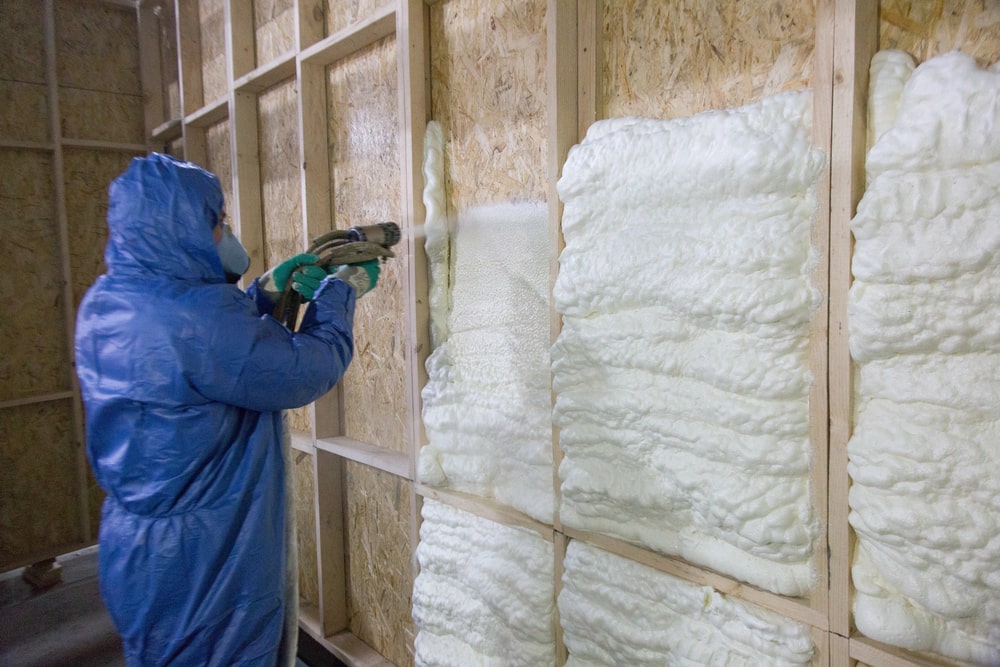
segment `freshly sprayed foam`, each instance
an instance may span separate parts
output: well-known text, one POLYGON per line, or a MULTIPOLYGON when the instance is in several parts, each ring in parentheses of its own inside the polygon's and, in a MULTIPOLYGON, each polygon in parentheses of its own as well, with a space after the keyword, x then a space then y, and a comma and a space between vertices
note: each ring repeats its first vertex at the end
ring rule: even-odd
POLYGON ((558 602, 564 641, 569 651, 568 667, 595 667, 607 665, 627 665, 637 667, 725 665, 729 667, 786 667, 811 664, 813 646, 808 627, 742 601, 728 598, 709 587, 698 586, 575 540, 569 544, 564 561, 563 585, 558 602))
POLYGON ((554 295, 564 325, 553 350, 555 418, 565 456, 559 470, 562 483, 561 519, 567 526, 606 533, 708 566, 781 594, 802 595, 813 585, 812 544, 817 528, 809 497, 808 392, 813 380, 807 362, 809 321, 821 298, 808 279, 813 264, 809 237, 817 206, 816 185, 826 157, 810 145, 811 92, 778 95, 751 106, 670 121, 630 118, 601 121, 591 127, 584 142, 572 149, 557 187, 564 207, 563 230, 566 244, 554 295))
POLYGON ((440 667, 531 667, 555 664, 553 545, 531 531, 499 524, 425 498, 417 557, 421 570, 415 582, 413 597, 413 615, 418 631, 414 644, 416 665, 440 667))
MULTIPOLYGON (((446 321, 434 324, 442 340, 427 360, 428 381, 423 390, 423 417, 429 443, 421 449, 418 476, 423 483, 493 498, 550 524, 553 517, 553 495, 549 337, 549 251, 547 206, 536 203, 519 203, 477 207, 460 212, 451 241, 449 295, 431 303, 450 303, 446 321)), ((432 226, 428 221, 428 249, 433 275, 446 274, 438 266, 448 258, 431 250, 432 226)))
POLYGON ((882 105, 883 119, 868 157, 868 187, 851 227, 856 239, 849 307, 851 353, 857 364, 854 434, 849 444, 850 520, 859 538, 853 565, 855 623, 865 635, 897 646, 934 652, 983 665, 1000 664, 1000 367, 1000 149, 1000 73, 979 68, 972 59, 957 52, 934 58, 915 68, 907 55, 888 51, 873 58, 871 100, 895 100, 899 103, 882 105), (898 75, 882 76, 888 62, 898 75))

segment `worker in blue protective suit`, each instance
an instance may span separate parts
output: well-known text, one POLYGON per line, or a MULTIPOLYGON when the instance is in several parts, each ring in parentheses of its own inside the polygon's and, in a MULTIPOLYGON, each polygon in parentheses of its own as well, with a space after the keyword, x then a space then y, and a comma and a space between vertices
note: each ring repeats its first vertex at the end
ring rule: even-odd
POLYGON ((223 221, 223 196, 216 176, 192 164, 156 153, 137 159, 110 185, 105 274, 99 277, 80 304, 76 332, 76 365, 86 412, 87 455, 97 480, 106 493, 99 530, 100 585, 104 600, 122 638, 128 665, 278 665, 296 643, 283 628, 286 607, 298 601, 285 599, 286 552, 285 479, 280 411, 305 405, 332 389, 352 359, 354 300, 378 281, 377 262, 327 275, 312 255, 297 255, 242 290, 233 284, 250 265, 245 251, 223 221), (289 280, 309 302, 297 333, 270 317, 276 296, 289 280))

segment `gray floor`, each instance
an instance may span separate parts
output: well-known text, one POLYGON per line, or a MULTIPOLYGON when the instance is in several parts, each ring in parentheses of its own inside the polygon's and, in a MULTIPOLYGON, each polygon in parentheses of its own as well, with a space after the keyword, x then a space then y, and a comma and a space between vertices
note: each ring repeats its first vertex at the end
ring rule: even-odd
MULTIPOLYGON (((62 569, 62 581, 51 588, 37 591, 21 578, 22 569, 0 575, 0 667, 121 667, 125 665, 120 641, 99 594, 97 574, 97 551, 95 547, 59 557, 58 561, 62 569)), ((306 663, 299 660, 296 667, 309 667, 306 663)))

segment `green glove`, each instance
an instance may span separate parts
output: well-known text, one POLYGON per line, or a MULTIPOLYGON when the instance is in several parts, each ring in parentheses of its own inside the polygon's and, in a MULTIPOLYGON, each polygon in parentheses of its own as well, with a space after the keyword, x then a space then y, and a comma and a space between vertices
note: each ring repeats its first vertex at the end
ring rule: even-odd
POLYGON ((316 292, 323 280, 327 275, 327 271, 321 267, 316 265, 304 265, 293 273, 291 278, 292 282, 292 289, 299 293, 307 301, 311 301, 316 292))
POLYGON ((370 260, 359 264, 351 265, 345 265, 338 267, 332 275, 350 284, 355 290, 358 299, 375 287, 380 273, 380 266, 378 260, 370 260))
POLYGON ((313 254, 303 253, 294 256, 275 267, 271 273, 271 278, 277 291, 283 291, 289 278, 295 270, 301 267, 315 264, 319 258, 313 254))

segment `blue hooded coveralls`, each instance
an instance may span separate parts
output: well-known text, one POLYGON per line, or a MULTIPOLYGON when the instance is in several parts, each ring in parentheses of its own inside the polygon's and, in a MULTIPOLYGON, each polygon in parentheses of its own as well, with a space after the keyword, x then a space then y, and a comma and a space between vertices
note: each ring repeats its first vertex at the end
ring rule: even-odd
POLYGON ((326 279, 307 308, 297 334, 269 316, 274 305, 255 281, 246 293, 227 283, 211 233, 224 204, 217 177, 193 165, 157 154, 135 159, 110 187, 109 238, 105 252, 107 273, 99 277, 80 304, 76 330, 76 364, 86 411, 87 454, 97 480, 106 493, 99 531, 101 592, 122 639, 128 665, 276 666, 285 612, 285 493, 281 410, 306 405, 329 391, 344 373, 353 353, 354 290, 341 280, 326 279))

